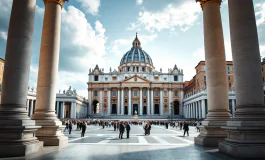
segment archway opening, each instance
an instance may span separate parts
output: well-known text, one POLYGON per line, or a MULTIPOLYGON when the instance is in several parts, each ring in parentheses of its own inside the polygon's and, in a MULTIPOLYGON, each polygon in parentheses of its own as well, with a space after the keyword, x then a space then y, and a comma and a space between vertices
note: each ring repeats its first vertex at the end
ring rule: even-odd
POLYGON ((93 114, 96 114, 97 106, 98 102, 99 101, 95 100, 93 102, 93 114))
POLYGON ((179 101, 174 101, 174 115, 179 115, 179 101))

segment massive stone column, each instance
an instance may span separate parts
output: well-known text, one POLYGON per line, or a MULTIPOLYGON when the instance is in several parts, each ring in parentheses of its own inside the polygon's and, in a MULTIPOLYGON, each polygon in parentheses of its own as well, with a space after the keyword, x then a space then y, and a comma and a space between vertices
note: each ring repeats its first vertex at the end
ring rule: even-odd
POLYGON ((235 110, 235 99, 232 99, 232 115, 234 118, 235 110))
POLYGON ((111 103, 111 88, 108 88, 108 115, 112 114, 111 113, 111 106, 112 108, 111 103))
POLYGON ((122 89, 121 104, 121 115, 124 115, 124 88, 122 86, 121 90, 122 89))
POLYGON ((154 115, 154 88, 151 88, 151 115, 154 115))
POLYGON ((102 115, 103 114, 103 110, 102 106, 103 102, 103 88, 101 88, 100 91, 100 101, 99 108, 100 106, 99 111, 100 109, 99 114, 102 115))
POLYGON ((147 115, 150 115, 150 90, 151 89, 147 88, 147 115))
POLYGON ((163 107, 164 109, 163 104, 163 88, 160 88, 160 115, 163 115, 163 107))
POLYGON ((57 118, 59 118, 59 101, 57 101, 56 104, 56 110, 57 118))
POLYGON ((203 119, 206 118, 206 110, 205 103, 205 99, 202 99, 201 101, 202 113, 202 117, 203 119))
POLYGON ((141 104, 143 104, 142 100, 143 102, 142 97, 142 88, 140 88, 140 115, 143 115, 143 105, 141 104))
POLYGON ((76 110, 77 106, 77 105, 75 101, 74 100, 71 104, 71 112, 70 117, 74 119, 76 119, 77 109, 76 110))
MULTIPOLYGON (((171 104, 170 104, 172 101, 172 89, 170 88, 168 88, 168 95, 169 99, 168 102, 168 106, 169 108, 171 104)), ((170 108, 169 110, 169 114, 171 115, 171 111, 172 112, 170 108)))
POLYGON ((198 137, 195 137, 195 143, 199 145, 206 146, 218 146, 218 142, 225 139, 226 135, 225 130, 220 127, 222 126, 226 126, 226 121, 231 118, 228 107, 229 107, 228 94, 228 87, 226 67, 226 63, 224 45, 222 26, 220 10, 220 6, 221 0, 195 0, 200 3, 203 10, 204 32, 205 58, 206 67, 207 69, 206 74, 207 82, 208 104, 208 111, 207 118, 202 123, 201 131, 198 137))
POLYGON ((236 109, 233 121, 228 121, 226 129, 227 133, 227 137, 224 142, 219 144, 219 150, 220 152, 240 158, 254 158, 265 159, 265 113, 264 98, 262 77, 260 55, 258 38, 255 14, 252 0, 228 0, 229 8, 230 33, 232 46, 232 53, 234 64, 233 63, 234 68, 236 91, 236 109))
POLYGON ((88 88, 88 104, 89 102, 88 107, 88 114, 91 115, 92 115, 92 110, 93 106, 92 99, 92 88, 88 88))
POLYGON ((34 20, 36 0, 14 0, 12 8, 9 26, 7 42, 5 60, 4 73, 2 85, 0 112, 0 153, 1 157, 20 156, 25 156, 34 153, 42 152, 43 146, 43 142, 40 142, 35 136, 36 131, 42 126, 36 126, 34 120, 29 120, 26 103, 28 91, 28 84, 30 67, 32 50, 32 37, 34 25, 34 20))
POLYGON ((132 113, 131 104, 131 87, 129 87, 129 93, 128 106, 129 104, 128 109, 128 115, 132 115, 131 111, 132 113))
POLYGON ((44 145, 49 146, 62 146, 68 144, 68 139, 63 133, 63 129, 62 122, 56 117, 54 105, 56 100, 56 87, 58 71, 59 57, 60 37, 61 15, 61 11, 64 0, 56 0, 58 1, 50 0, 44 0, 45 5, 45 9, 43 25, 40 53, 39 66, 37 88, 37 101, 36 110, 32 118, 32 119, 36 120, 37 124, 43 127, 37 131, 36 135, 40 140, 44 141, 44 145))
POLYGON ((120 115, 120 88, 118 88, 118 102, 116 103, 118 103, 117 107, 118 107, 117 111, 117 115, 120 115))

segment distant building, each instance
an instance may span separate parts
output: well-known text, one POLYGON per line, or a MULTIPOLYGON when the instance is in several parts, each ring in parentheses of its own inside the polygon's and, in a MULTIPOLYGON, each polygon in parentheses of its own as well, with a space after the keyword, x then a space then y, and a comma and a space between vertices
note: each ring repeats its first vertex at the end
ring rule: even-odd
POLYGON ((182 116, 183 86, 183 71, 177 67, 177 65, 165 72, 161 69, 156 71, 151 58, 142 48, 141 44, 136 33, 136 36, 129 51, 125 53, 120 62, 118 69, 110 70, 106 72, 97 65, 92 69, 89 70, 88 79, 88 100, 90 103, 90 108, 89 113, 92 115, 99 115, 103 116, 105 115, 117 117, 122 117, 131 116, 137 113, 140 117, 167 117, 172 114, 178 116, 182 116), (170 107, 172 102, 172 108, 170 107))

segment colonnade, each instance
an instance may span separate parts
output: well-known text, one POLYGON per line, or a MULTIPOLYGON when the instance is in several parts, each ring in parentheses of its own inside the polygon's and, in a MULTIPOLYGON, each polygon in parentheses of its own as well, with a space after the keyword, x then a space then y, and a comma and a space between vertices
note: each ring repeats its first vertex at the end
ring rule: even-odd
POLYGON ((87 110, 88 110, 87 106, 75 100, 70 101, 66 100, 68 101, 57 100, 59 101, 56 101, 55 110, 58 118, 73 118, 71 119, 86 118, 87 116, 87 110))
POLYGON ((26 104, 31 59, 32 49, 32 38, 34 27, 34 18, 35 14, 36 0, 14 0, 13 2, 8 33, 4 70, 5 70, 3 78, 2 87, 0 111, 0 129, 1 133, 0 140, 0 156, 23 156, 39 152, 43 150, 43 145, 52 146, 62 146, 68 144, 68 138, 64 136, 62 122, 56 117, 54 104, 56 97, 56 84, 58 71, 60 36, 61 16, 61 10, 65 0, 44 0, 45 5, 45 9, 42 36, 40 54, 37 89, 36 109, 30 120, 26 104))
POLYGON ((202 119, 206 118, 206 111, 207 113, 206 106, 206 101, 207 100, 203 99, 198 101, 187 103, 188 104, 184 104, 184 116, 185 118, 198 119, 202 119))
POLYGON ((205 120, 202 123, 201 131, 198 137, 195 137, 195 143, 204 146, 218 146, 220 152, 240 158, 265 158, 265 111, 262 75, 260 67, 260 55, 258 37, 253 1, 251 0, 228 0, 229 13, 230 31, 235 80, 236 90, 236 110, 232 121, 229 112, 227 90, 227 78, 225 68, 225 59, 224 44, 222 26, 220 11, 220 7, 222 0, 196 0, 196 2, 200 2, 203 12, 204 35, 205 53, 205 59, 207 70, 206 74, 207 78, 208 108, 208 113, 205 120))
POLYGON ((34 113, 36 108, 36 99, 27 99, 26 106, 27 106, 28 114, 29 118, 30 116, 31 118, 34 113))
MULTIPOLYGON (((95 90, 89 89, 88 90, 88 100, 90 103, 90 109, 89 113, 92 114, 97 114, 94 110, 93 101, 99 99, 99 114, 101 115, 105 114, 112 115, 112 114, 119 115, 134 115, 134 110, 132 105, 137 104, 138 109, 137 114, 140 115, 156 115, 154 114, 164 115, 164 109, 165 104, 169 107, 171 106, 170 102, 175 99, 172 96, 172 88, 168 88, 168 89, 152 87, 118 87, 120 88, 114 87, 109 87, 108 89, 100 88, 101 89, 92 88, 95 90), (103 108, 103 93, 104 89, 106 91, 107 89, 107 113, 104 113, 103 108), (113 112, 112 107, 113 104, 116 104, 117 108, 115 113, 113 112), (95 99, 94 93, 93 92, 95 91, 99 92, 99 97, 95 99), (133 90, 136 89, 137 91, 137 96, 133 96, 133 90), (113 89, 117 92, 117 96, 113 96, 112 91, 113 93, 113 89), (112 98, 116 98, 118 102, 112 103, 112 102, 112 98), (168 91, 166 96, 162 95, 164 90, 168 91), (155 111, 155 105, 159 105, 159 109, 155 111), (154 102, 155 98, 156 99, 160 100, 158 102, 154 102), (167 98, 168 101, 164 102, 164 98, 167 98), (154 93, 158 92, 156 95, 154 93)), ((179 113, 180 115, 181 107, 181 103, 179 100, 179 113)), ((171 114, 172 110, 168 108, 168 112, 166 113, 165 114, 171 114)), ((183 92, 182 90, 179 92, 183 92)), ((179 93, 182 95, 184 94, 179 93)))

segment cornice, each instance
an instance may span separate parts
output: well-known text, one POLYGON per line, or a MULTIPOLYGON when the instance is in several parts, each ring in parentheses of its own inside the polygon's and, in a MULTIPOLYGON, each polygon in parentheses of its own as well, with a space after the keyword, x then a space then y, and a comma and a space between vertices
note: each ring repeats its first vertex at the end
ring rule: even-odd
POLYGON ((63 4, 67 1, 68 3, 68 0, 43 0, 43 1, 46 6, 47 3, 51 3, 50 2, 59 4, 62 8, 63 6, 63 4))
POLYGON ((204 6, 209 3, 219 3, 217 4, 221 5, 222 0, 196 0, 196 2, 200 2, 200 4, 203 11, 204 6))

